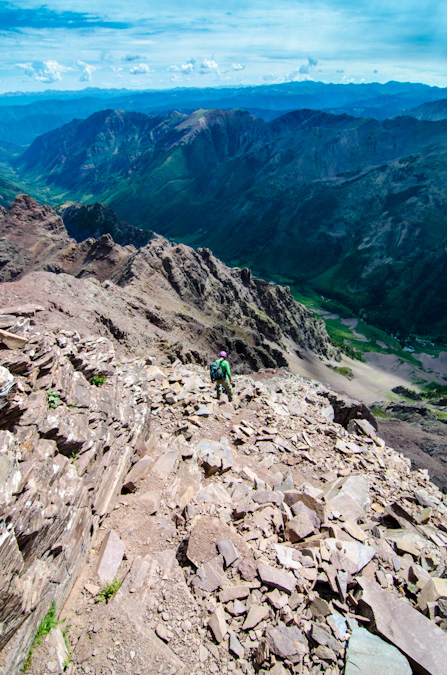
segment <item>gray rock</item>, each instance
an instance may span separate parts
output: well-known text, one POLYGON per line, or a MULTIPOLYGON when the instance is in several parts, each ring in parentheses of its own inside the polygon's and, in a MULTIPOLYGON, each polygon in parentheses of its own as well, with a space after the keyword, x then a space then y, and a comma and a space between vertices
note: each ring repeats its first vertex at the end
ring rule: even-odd
POLYGON ((129 492, 135 492, 138 482, 142 480, 149 472, 149 468, 153 462, 152 458, 148 456, 145 456, 138 461, 132 468, 124 480, 123 489, 129 492))
POLYGON ((219 605, 215 611, 211 616, 208 623, 208 626, 211 630, 217 642, 220 644, 223 640, 228 631, 228 626, 226 622, 224 609, 222 605, 219 605))
POLYGON ((268 607, 255 604, 252 604, 250 608, 244 623, 242 627, 244 631, 245 630, 249 630, 253 628, 259 624, 263 620, 269 616, 269 611, 268 607))
POLYGON ((98 563, 96 572, 102 585, 112 582, 117 575, 118 569, 124 556, 125 548, 124 544, 114 530, 110 530, 105 536, 100 549, 98 563))
POLYGON ((171 472, 174 470, 179 460, 179 452, 177 447, 173 447, 159 457, 153 465, 151 469, 151 474, 162 480, 166 480, 171 472))
POLYGON ((412 670, 408 661, 402 653, 395 647, 377 636, 372 634, 363 628, 355 628, 352 633, 348 646, 346 658, 345 675, 391 675, 412 675, 412 670))
POLYGON ((238 566, 238 570, 243 579, 249 582, 251 582, 255 579, 257 571, 254 562, 250 560, 243 559, 238 566))
POLYGON ((298 542, 315 532, 315 528, 314 524, 305 511, 301 511, 287 523, 285 531, 285 537, 292 543, 298 542))
POLYGON ((217 543, 217 547, 219 552, 224 558, 226 567, 230 566, 239 558, 239 554, 235 547, 233 543, 230 539, 226 539, 221 541, 217 543))
POLYGON ((280 545, 279 543, 274 545, 278 560, 281 565, 289 569, 300 569, 303 565, 294 557, 296 553, 295 549, 289 546, 280 545))
POLYGON ((233 465, 233 460, 227 437, 221 437, 220 441, 215 441, 208 439, 203 439, 197 444, 196 449, 197 455, 207 475, 212 475, 216 473, 222 473, 230 469, 233 465))
POLYGON ((283 571, 265 564, 261 562, 258 566, 258 574, 261 580, 265 585, 273 587, 291 594, 295 588, 297 581, 294 575, 288 572, 283 571))
POLYGON ((235 600, 241 600, 247 598, 250 594, 250 587, 245 585, 239 585, 237 586, 230 586, 225 588, 220 592, 219 597, 221 603, 226 603, 235 600))
POLYGON ((447 639, 444 631, 414 608, 407 600, 398 598, 365 577, 359 577, 359 583, 364 590, 359 605, 361 613, 372 618, 375 622, 377 633, 384 638, 390 641, 411 661, 416 672, 427 672, 431 675, 445 675, 445 665, 447 661, 447 639))
POLYGON ((215 558, 199 567, 196 576, 193 580, 193 585, 207 592, 212 592, 223 586, 225 584, 226 580, 222 565, 222 560, 221 556, 216 556, 215 558))
POLYGON ((0 343, 4 344, 7 348, 12 349, 21 349, 28 343, 28 339, 7 331, 0 329, 0 343))
POLYGON ((364 514, 365 509, 369 502, 369 481, 367 476, 363 474, 356 474, 343 478, 339 478, 325 487, 322 497, 332 510, 336 511, 343 515, 346 520, 352 520, 356 522, 364 514))
POLYGON ((323 646, 328 647, 332 650, 337 654, 341 652, 342 648, 341 643, 337 640, 330 634, 318 625, 314 623, 312 624, 311 633, 312 639, 318 644, 323 646))
POLYGON ((234 633, 230 631, 229 646, 229 651, 235 656, 240 659, 244 658, 245 651, 243 647, 234 633))
POLYGON ((271 652, 280 658, 289 660, 293 663, 297 663, 301 661, 303 657, 308 651, 308 646, 306 638, 300 630, 295 626, 288 627, 280 621, 276 627, 270 626, 266 629, 266 635, 271 652))
POLYGON ((342 541, 332 538, 324 540, 324 545, 332 552, 330 558, 331 563, 338 569, 352 574, 356 574, 372 560, 376 554, 376 550, 374 547, 365 545, 357 541, 342 541))
POLYGON ((253 502, 261 504, 271 503, 279 506, 283 501, 283 496, 281 492, 268 490, 256 490, 252 496, 253 502))

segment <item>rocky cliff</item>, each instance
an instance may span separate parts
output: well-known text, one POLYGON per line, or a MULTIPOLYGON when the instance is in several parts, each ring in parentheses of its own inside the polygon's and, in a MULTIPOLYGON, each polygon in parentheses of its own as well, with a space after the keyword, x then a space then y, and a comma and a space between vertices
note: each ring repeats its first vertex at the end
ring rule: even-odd
POLYGON ((17 674, 40 623, 54 601, 59 608, 63 605, 80 571, 102 520, 114 507, 125 476, 149 437, 149 405, 146 374, 142 363, 117 365, 113 343, 99 336, 84 341, 74 330, 50 331, 36 326, 33 317, 39 307, 3 305, 1 318, 3 347, 0 351, 0 533, 1 584, 0 619, 2 627, 0 642, 0 672, 17 674), (101 387, 94 385, 95 377, 105 379, 101 387))
MULTIPOLYGON (((19 196, 7 211, 0 212, 0 232, 3 236, 0 248, 3 264, 0 270, 0 280, 23 279, 25 273, 34 270, 49 271, 61 275, 51 281, 47 274, 37 277, 44 288, 36 291, 45 308, 50 309, 51 301, 71 316, 76 317, 77 307, 70 297, 84 297, 84 312, 90 314, 93 322, 108 328, 110 335, 119 335, 126 344, 143 352, 151 343, 164 350, 168 341, 170 351, 183 360, 202 360, 205 352, 210 359, 219 345, 226 346, 234 355, 233 363, 241 368, 277 367, 287 365, 287 349, 310 350, 322 356, 332 356, 336 353, 328 338, 323 322, 292 298, 288 290, 254 278, 248 270, 230 269, 205 249, 197 251, 183 245, 172 244, 162 237, 155 237, 144 247, 138 250, 131 246, 119 247, 107 233, 97 240, 91 238, 79 243, 68 237, 61 218, 48 207, 41 207, 27 196, 19 196), (85 285, 61 273, 92 280, 85 285), (91 285, 95 280, 105 284, 101 287, 91 285)), ((7 289, 25 298, 30 282, 25 279, 17 287, 11 286, 7 289)))

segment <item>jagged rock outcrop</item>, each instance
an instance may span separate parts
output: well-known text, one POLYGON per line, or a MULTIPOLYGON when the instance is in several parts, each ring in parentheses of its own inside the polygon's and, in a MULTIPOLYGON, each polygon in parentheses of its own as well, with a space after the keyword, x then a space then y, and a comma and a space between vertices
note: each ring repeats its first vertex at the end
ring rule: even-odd
MULTIPOLYGON (((57 304, 72 317, 76 312, 70 300, 73 294, 91 298, 95 306, 94 321, 102 322, 109 332, 132 348, 139 344, 144 349, 148 343, 169 341, 169 351, 184 361, 202 361, 204 351, 210 359, 219 345, 234 353, 234 365, 247 369, 287 366, 287 351, 311 351, 321 356, 332 357, 337 353, 329 339, 323 322, 293 299, 288 289, 254 278, 248 270, 228 267, 214 257, 208 249, 195 250, 183 245, 176 245, 159 236, 154 236, 146 246, 137 250, 131 245, 123 247, 115 243, 109 234, 77 243, 68 237, 60 217, 48 207, 41 207, 29 197, 22 194, 0 218, 0 232, 4 237, 0 249, 6 262, 0 270, 0 280, 19 279, 33 270, 46 270, 62 276, 52 284, 47 278, 40 277, 50 293, 59 288, 57 304), (81 284, 63 279, 63 273, 108 283, 103 289, 83 288, 81 284)), ((89 313, 89 304, 86 300, 83 308, 89 313)), ((48 299, 43 296, 44 303, 49 310, 48 299)))
MULTIPOLYGON (((20 331, 28 339, 23 349, 1 349, 0 354, 1 371, 10 374, 1 391, 0 434, 0 620, 2 627, 0 639, 0 673, 16 674, 30 647, 40 623, 54 600, 58 608, 63 605, 85 561, 101 521, 113 508, 127 472, 150 436, 147 379, 142 362, 116 364, 114 345, 104 337, 82 340, 75 331, 38 329, 23 324, 20 331), (94 386, 95 376, 106 380, 99 386, 94 386)), ((16 322, 21 312, 16 308, 16 322)))
POLYGON ((126 270, 123 274, 115 274, 113 278, 118 285, 139 284, 144 288, 156 279, 166 287, 166 281, 184 302, 192 305, 224 324, 245 328, 277 344, 289 337, 298 348, 310 350, 325 356, 335 355, 335 351, 329 343, 324 323, 302 305, 293 299, 288 289, 254 278, 248 269, 230 268, 213 256, 208 249, 194 250, 182 244, 172 244, 162 237, 155 237, 150 243, 129 259, 126 270))
POLYGON ((68 233, 79 242, 92 237, 98 239, 105 234, 109 234, 115 242, 121 245, 132 245, 139 247, 146 245, 153 235, 149 232, 141 230, 118 218, 114 211, 99 202, 92 204, 84 204, 73 202, 67 202, 56 208, 56 212, 61 216, 68 233))
POLYGON ((47 205, 40 205, 28 195, 22 194, 17 196, 7 210, 0 210, 0 281, 9 281, 20 278, 33 270, 46 270, 58 273, 64 272, 78 276, 93 276, 103 281, 119 268, 135 250, 132 246, 122 247, 114 243, 110 235, 105 234, 97 240, 90 238, 78 244, 68 235, 61 217, 47 205))
POLYGON ((48 205, 40 205, 29 196, 22 194, 17 196, 7 210, 0 209, 0 232, 1 236, 0 253, 0 281, 7 281, 18 278, 29 271, 38 267, 62 248, 74 243, 68 235, 60 217, 48 205))

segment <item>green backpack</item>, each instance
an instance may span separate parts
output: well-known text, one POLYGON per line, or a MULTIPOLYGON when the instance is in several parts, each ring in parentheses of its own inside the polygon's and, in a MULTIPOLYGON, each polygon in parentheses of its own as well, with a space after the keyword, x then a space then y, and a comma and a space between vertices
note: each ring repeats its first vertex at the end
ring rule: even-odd
POLYGON ((220 379, 225 379, 225 375, 222 368, 222 362, 220 359, 216 359, 213 363, 210 364, 210 373, 212 381, 214 381, 220 379))

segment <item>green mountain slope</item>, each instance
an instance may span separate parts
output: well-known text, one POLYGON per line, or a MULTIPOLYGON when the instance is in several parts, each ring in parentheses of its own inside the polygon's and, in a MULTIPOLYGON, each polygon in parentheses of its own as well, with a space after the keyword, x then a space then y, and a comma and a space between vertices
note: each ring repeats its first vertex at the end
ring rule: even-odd
POLYGON ((106 110, 37 138, 17 165, 22 177, 50 188, 54 197, 104 202, 133 225, 212 248, 215 254, 229 262, 250 266, 264 276, 310 286, 340 300, 373 323, 402 333, 441 334, 447 329, 446 239, 447 235, 447 121, 427 122, 405 117, 381 121, 310 111, 295 111, 267 123, 243 111, 198 110, 191 117, 177 113, 160 117, 106 110))

